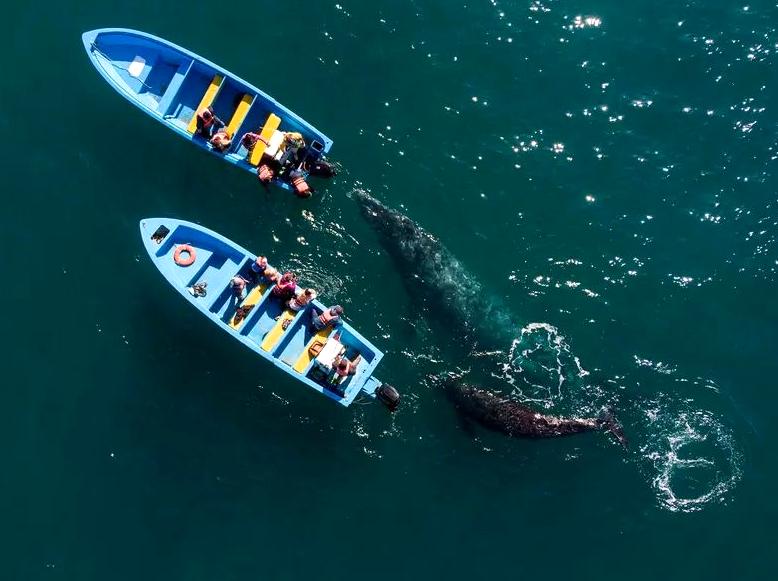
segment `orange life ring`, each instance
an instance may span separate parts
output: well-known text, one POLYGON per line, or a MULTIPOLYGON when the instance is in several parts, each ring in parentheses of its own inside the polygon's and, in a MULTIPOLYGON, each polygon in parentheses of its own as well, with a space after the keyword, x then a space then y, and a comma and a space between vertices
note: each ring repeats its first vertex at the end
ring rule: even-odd
POLYGON ((174 254, 174 260, 177 265, 185 267, 193 264, 196 258, 196 253, 194 248, 189 244, 184 244, 179 246, 178 246, 174 254), (182 258, 182 254, 186 253, 186 257, 182 258))

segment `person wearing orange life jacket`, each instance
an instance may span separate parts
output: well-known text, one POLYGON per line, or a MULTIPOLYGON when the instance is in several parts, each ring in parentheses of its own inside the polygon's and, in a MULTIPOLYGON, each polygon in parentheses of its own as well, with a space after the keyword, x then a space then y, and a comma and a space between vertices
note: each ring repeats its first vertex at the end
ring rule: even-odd
POLYGON ((328 308, 319 315, 316 310, 312 310, 312 319, 311 323, 313 330, 317 332, 327 327, 334 327, 341 324, 341 318, 343 314, 343 307, 339 305, 335 305, 328 308))
POLYGON ((289 173, 289 181, 293 188, 295 194, 299 197, 307 198, 311 196, 314 191, 305 180, 305 173, 298 169, 289 173))
POLYGON ((225 126, 224 122, 216 116, 211 106, 198 112, 196 116, 197 120, 197 125, 196 134, 206 139, 210 139, 215 131, 225 126))
POLYGON ((266 164, 263 164, 258 167, 257 171, 257 175, 259 180, 266 189, 268 189, 270 183, 274 176, 273 170, 266 164))

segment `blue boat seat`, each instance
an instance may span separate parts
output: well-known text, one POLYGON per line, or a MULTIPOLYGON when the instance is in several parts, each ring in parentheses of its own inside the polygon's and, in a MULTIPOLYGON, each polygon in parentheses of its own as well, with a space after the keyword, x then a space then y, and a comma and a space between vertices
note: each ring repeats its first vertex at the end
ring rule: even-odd
POLYGON ((175 73, 157 107, 158 111, 163 117, 168 114, 173 102, 179 91, 193 63, 191 60, 182 62, 175 73))
POLYGON ((226 269, 224 269, 210 275, 205 279, 208 283, 208 295, 210 298, 207 303, 207 309, 210 310, 219 299, 220 295, 225 288, 229 285, 231 280, 237 273, 226 269))

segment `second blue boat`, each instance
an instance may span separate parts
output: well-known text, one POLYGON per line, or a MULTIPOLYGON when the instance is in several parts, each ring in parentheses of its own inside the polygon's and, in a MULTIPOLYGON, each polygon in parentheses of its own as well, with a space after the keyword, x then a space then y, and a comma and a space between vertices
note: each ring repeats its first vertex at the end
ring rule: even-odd
POLYGON ((326 325, 317 329, 312 323, 330 309, 315 299, 296 312, 278 300, 267 282, 253 274, 251 268, 257 257, 238 245, 213 231, 193 223, 169 218, 148 218, 141 221, 140 228, 144 245, 152 261, 167 280, 184 298, 215 324, 256 353, 307 386, 347 407, 361 394, 378 399, 393 410, 399 401, 399 395, 392 386, 380 382, 373 373, 384 354, 345 321, 336 326, 326 325), (333 366, 344 358, 355 363, 353 372, 346 375, 338 374, 333 366), (245 296, 238 297, 231 283, 236 276, 249 283, 245 296))

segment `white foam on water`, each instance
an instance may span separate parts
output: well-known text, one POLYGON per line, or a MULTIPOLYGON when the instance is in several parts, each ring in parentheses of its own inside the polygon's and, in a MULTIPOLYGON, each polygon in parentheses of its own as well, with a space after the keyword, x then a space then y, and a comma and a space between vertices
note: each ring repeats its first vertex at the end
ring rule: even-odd
POLYGON ((513 395, 524 401, 537 403, 548 409, 563 404, 578 407, 582 404, 589 408, 593 394, 588 392, 583 380, 589 373, 582 365, 578 357, 573 354, 563 335, 554 326, 547 323, 530 323, 521 329, 519 336, 512 341, 507 358, 501 365, 499 377, 508 383, 513 388, 513 395), (586 404, 581 400, 589 400, 586 404))
POLYGON ((737 445, 733 432, 709 411, 700 409, 690 409, 674 413, 668 410, 668 401, 655 402, 645 412, 648 427, 645 443, 639 447, 642 460, 651 466, 650 482, 660 506, 674 512, 693 512, 701 510, 711 503, 725 501, 741 478, 742 455, 737 445))

